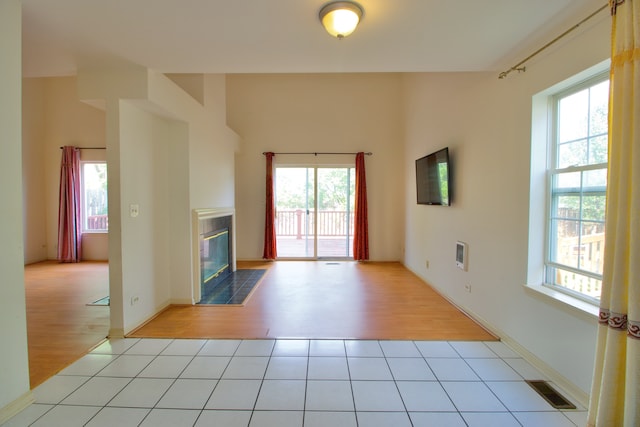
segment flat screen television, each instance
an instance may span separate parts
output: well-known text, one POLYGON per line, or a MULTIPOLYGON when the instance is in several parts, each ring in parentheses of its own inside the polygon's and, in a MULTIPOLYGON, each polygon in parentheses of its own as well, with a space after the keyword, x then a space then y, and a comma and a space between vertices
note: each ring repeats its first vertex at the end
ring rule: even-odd
POLYGON ((450 170, 448 148, 447 147, 416 160, 416 177, 417 199, 417 204, 449 206, 451 201, 450 182, 450 170))

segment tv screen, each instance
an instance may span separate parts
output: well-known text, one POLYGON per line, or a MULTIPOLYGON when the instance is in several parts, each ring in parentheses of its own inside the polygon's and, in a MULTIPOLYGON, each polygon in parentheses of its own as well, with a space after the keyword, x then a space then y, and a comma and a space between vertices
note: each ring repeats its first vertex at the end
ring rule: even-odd
POLYGON ((447 147, 416 160, 416 172, 417 204, 450 206, 450 187, 449 189, 450 173, 448 147, 447 147))

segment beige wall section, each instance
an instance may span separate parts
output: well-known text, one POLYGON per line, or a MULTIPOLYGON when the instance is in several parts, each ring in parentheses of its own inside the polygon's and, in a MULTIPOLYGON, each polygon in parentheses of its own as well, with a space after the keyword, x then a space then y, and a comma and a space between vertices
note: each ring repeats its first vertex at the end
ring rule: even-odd
MULTIPOLYGON (((23 181, 25 185, 25 263, 29 263, 56 258, 60 158, 61 158, 60 146, 71 145, 82 147, 105 147, 105 112, 79 101, 75 77, 51 77, 53 78, 24 79, 23 100, 24 105, 23 136, 23 181)), ((106 233, 83 234, 83 260, 108 260, 108 237, 106 233)), ((106 150, 81 150, 81 160, 106 160, 106 150)))
POLYGON ((21 128, 22 115, 21 72, 21 0, 2 0, 0 4, 0 74, 0 148, 2 152, 0 159, 0 238, 0 271, 2 275, 0 290, 0 360, 2 366, 0 370, 0 424, 33 401, 29 389, 29 379, 24 278, 24 261, 22 195, 21 128))
POLYGON ((24 243, 24 263, 28 264, 48 259, 47 251, 48 241, 47 226, 46 181, 46 164, 47 160, 45 154, 46 141, 45 110, 45 79, 23 79, 22 92, 22 143, 23 191, 24 243))
POLYGON ((589 391, 593 368, 597 319, 561 308, 527 292, 523 287, 527 278, 529 217, 529 176, 531 152, 532 97, 537 93, 606 59, 609 54, 609 21, 604 13, 600 20, 527 64, 527 73, 512 73, 507 79, 499 80, 496 73, 424 74, 407 75, 404 80, 406 132, 405 183, 407 221, 405 231, 406 265, 458 305, 485 322, 504 339, 519 346, 551 370, 561 373, 583 401, 589 391), (418 206, 415 201, 414 159, 444 146, 450 146, 453 175, 453 202, 452 207, 418 206), (468 272, 455 267, 455 243, 458 239, 468 244, 468 272), (471 285, 471 293, 465 292, 465 285, 471 285), (430 260, 430 268, 426 268, 426 260, 430 260))
MULTIPOLYGON (((402 132, 401 77, 396 74, 340 74, 306 75, 227 75, 227 123, 244 138, 241 148, 236 156, 237 259, 258 259, 262 258, 265 196, 265 161, 262 152, 346 152, 371 151, 374 155, 366 158, 369 224, 370 256, 372 260, 383 261, 401 260, 402 256, 404 214, 403 137, 402 132)), ((276 156, 275 162, 295 162, 301 164, 354 164, 356 157, 336 156, 304 156, 296 158, 288 156, 276 156)))
POLYGON ((204 105, 204 74, 182 74, 173 73, 165 75, 193 98, 201 104, 204 105))
MULTIPOLYGON (((46 158, 46 184, 48 245, 48 259, 56 259, 60 155, 60 146, 69 145, 91 147, 105 147, 105 112, 81 102, 78 97, 76 77, 46 78, 46 158)), ((108 238, 106 234, 95 234, 87 238, 83 238, 83 259, 97 259, 104 260, 108 259, 108 238)), ((94 160, 106 160, 106 153, 102 150, 81 150, 81 159, 94 160)))

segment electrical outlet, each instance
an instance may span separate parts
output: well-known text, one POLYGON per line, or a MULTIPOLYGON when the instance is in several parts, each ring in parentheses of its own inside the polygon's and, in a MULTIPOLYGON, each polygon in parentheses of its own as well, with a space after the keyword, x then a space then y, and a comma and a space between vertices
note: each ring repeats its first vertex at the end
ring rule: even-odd
POLYGON ((139 214, 139 205, 137 204, 131 204, 130 207, 130 217, 134 218, 138 216, 139 214))
POLYGON ((426 263, 426 268, 429 269, 430 265, 430 264, 429 260, 426 260, 426 261, 425 265, 426 263))
POLYGON ((466 284, 465 286, 465 290, 469 293, 471 293, 471 286, 470 284, 466 284))
POLYGON ((133 306, 139 302, 139 298, 136 294, 136 296, 132 296, 130 302, 131 302, 131 306, 133 306))

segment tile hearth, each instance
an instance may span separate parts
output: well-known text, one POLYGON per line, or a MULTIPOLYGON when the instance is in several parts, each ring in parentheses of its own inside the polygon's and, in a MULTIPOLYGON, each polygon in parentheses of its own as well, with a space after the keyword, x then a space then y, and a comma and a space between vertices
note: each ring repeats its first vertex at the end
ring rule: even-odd
POLYGON ((204 286, 200 302, 197 304, 243 304, 258 283, 266 273, 266 269, 239 269, 234 272, 232 272, 220 282, 210 287, 204 286))

